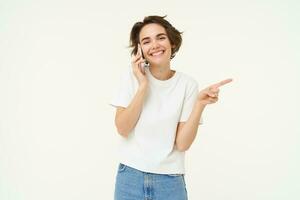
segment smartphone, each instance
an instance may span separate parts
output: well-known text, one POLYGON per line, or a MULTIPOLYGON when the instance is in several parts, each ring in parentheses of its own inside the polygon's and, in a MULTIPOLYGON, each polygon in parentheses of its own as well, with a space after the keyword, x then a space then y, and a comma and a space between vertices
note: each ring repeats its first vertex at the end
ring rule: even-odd
MULTIPOLYGON (((149 67, 150 65, 150 64, 146 59, 142 66, 142 67, 146 68, 144 67, 149 67)), ((141 54, 143 59, 145 59, 142 49, 141 50, 141 54)))

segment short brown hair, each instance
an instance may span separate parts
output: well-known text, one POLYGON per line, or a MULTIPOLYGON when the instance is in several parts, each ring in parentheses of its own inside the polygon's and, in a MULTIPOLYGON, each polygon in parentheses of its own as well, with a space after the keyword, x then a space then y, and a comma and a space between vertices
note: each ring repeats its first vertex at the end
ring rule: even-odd
POLYGON ((158 16, 152 15, 154 16, 146 16, 142 22, 136 22, 132 28, 131 30, 130 37, 130 43, 129 47, 133 48, 130 55, 137 54, 139 41, 139 35, 141 30, 145 25, 153 23, 160 25, 165 28, 169 41, 170 39, 171 46, 175 46, 173 47, 172 48, 171 59, 175 57, 176 51, 177 53, 182 43, 182 39, 181 34, 184 32, 179 32, 176 28, 171 25, 168 21, 164 19, 167 16, 158 16))

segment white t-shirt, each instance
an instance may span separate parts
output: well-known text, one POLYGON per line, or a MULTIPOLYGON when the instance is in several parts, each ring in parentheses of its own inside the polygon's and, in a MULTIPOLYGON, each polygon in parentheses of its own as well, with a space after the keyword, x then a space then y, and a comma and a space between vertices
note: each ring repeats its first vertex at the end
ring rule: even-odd
MULTIPOLYGON (((191 77, 183 73, 177 71, 169 80, 158 80, 153 76, 148 68, 146 68, 146 75, 149 81, 149 87, 138 122, 127 138, 121 137, 119 149, 119 162, 139 170, 146 172, 165 174, 185 174, 184 160, 185 152, 181 152, 176 149, 175 142, 176 133, 178 122, 183 122, 187 121, 192 110, 198 94, 198 83, 191 77)), ((138 82, 134 75, 131 67, 122 76, 119 89, 109 105, 116 106, 127 107, 131 102, 138 88, 138 82)), ((199 124, 203 123, 201 117, 199 124)))

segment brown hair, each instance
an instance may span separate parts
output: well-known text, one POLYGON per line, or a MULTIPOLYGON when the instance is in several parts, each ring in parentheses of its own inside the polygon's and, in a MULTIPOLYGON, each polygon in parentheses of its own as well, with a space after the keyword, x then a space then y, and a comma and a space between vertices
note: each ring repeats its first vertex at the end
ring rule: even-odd
POLYGON ((171 59, 175 57, 176 51, 177 53, 182 43, 182 39, 181 34, 184 32, 180 32, 174 27, 166 20, 164 18, 167 16, 158 16, 153 15, 153 16, 146 16, 142 22, 136 22, 132 28, 131 30, 130 37, 130 43, 129 47, 133 48, 131 52, 131 55, 136 54, 138 49, 139 39, 139 35, 141 30, 145 25, 153 23, 160 25, 165 28, 168 38, 170 41, 172 47, 171 59))

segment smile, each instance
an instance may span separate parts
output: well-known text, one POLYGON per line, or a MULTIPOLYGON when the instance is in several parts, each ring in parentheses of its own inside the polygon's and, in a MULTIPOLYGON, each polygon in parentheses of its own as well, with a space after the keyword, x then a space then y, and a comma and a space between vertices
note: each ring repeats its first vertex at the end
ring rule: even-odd
POLYGON ((162 49, 161 51, 155 52, 149 55, 154 56, 158 56, 163 54, 164 52, 162 49))

